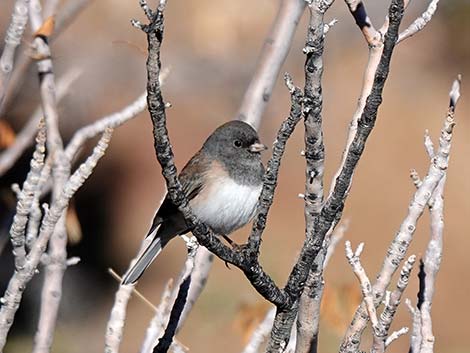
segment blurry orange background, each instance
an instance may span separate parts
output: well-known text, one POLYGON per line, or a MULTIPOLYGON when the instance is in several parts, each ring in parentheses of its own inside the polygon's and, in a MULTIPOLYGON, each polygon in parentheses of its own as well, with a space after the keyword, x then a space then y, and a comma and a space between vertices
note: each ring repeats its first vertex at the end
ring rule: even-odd
MULTIPOLYGON (((457 353, 468 351, 468 318, 470 226, 465 218, 470 216, 470 109, 467 79, 470 75, 470 3, 465 0, 442 1, 435 16, 426 29, 396 48, 377 123, 358 168, 344 214, 351 223, 345 237, 355 245, 363 241, 367 244, 361 259, 371 279, 375 278, 389 243, 405 215, 414 187, 409 178, 409 168, 415 168, 424 176, 429 162, 423 147, 423 134, 426 128, 436 142, 447 109, 450 84, 459 72, 463 74, 462 98, 457 110, 455 132, 445 195, 445 236, 444 255, 433 306, 433 327, 436 338, 436 352, 457 353)), ((69 248, 70 253, 81 257, 83 262, 67 271, 62 305, 53 351, 66 353, 102 351, 106 324, 118 284, 105 273, 109 266, 122 273, 136 252, 157 206, 164 193, 164 184, 154 154, 150 120, 146 112, 116 130, 108 151, 90 179, 78 193, 75 204, 83 235, 82 243, 69 248)), ((166 13, 166 30, 162 54, 163 66, 172 68, 164 87, 164 97, 174 105, 168 112, 168 123, 178 167, 182 167, 216 126, 234 117, 255 67, 262 44, 277 11, 278 1, 260 0, 179 1, 169 0, 166 13)), ((59 106, 61 128, 65 141, 79 127, 127 105, 144 90, 146 80, 145 63, 146 37, 128 23, 131 18, 143 18, 137 0, 92 2, 52 47, 57 78, 73 68, 82 69, 83 73, 59 106)), ((260 317, 267 307, 238 270, 228 268, 217 259, 206 287, 178 338, 194 352, 240 352, 252 317, 260 317)), ((341 156, 349 122, 355 107, 367 58, 367 46, 342 1, 337 0, 325 18, 340 20, 326 38, 324 85, 324 127, 327 158, 325 183, 327 188, 341 156)), ((303 202, 296 196, 304 190, 304 161, 300 154, 303 143, 303 127, 299 126, 287 147, 275 201, 264 236, 261 261, 267 272, 282 286, 290 270, 304 238, 303 202)), ((335 352, 360 296, 359 286, 345 259, 342 241, 326 271, 326 295, 320 337, 320 352, 335 352)), ((176 239, 145 274, 138 287, 150 301, 158 303, 163 286, 169 278, 177 276, 185 258, 184 244, 176 239)), ((23 352, 30 349, 37 320, 40 280, 36 279, 29 288, 6 352, 23 352)), ((134 297, 129 305, 122 352, 135 352, 139 347, 153 313, 146 305, 134 297)), ((28 80, 3 117, 18 132, 38 103, 37 78, 32 67, 28 80)), ((269 146, 281 122, 289 110, 289 94, 279 79, 260 130, 262 140, 269 146)), ((291 73, 297 85, 303 85, 303 49, 307 17, 305 13, 283 70, 291 73)), ((426 212, 420 222, 409 254, 423 255, 429 234, 428 216, 426 212)), ((366 1, 370 17, 377 26, 382 24, 389 1, 366 1)), ((2 181, 3 194, 8 192, 9 183, 25 177, 27 155, 2 181)), ((3 0, 0 13, 0 34, 4 35, 14 0, 3 0)), ((427 1, 415 1, 410 5, 403 23, 407 26, 427 5, 427 1)), ((403 304, 392 329, 410 326, 410 316, 403 304)), ((402 337, 390 347, 390 352, 403 352, 409 345, 408 337, 402 337)), ((415 301, 417 282, 414 274, 405 296, 415 301)), ((250 229, 246 227, 233 237, 242 240, 250 229)), ((21 50, 25 51, 32 36, 27 32, 21 50)), ((1 270, 3 285, 11 273, 1 270)))

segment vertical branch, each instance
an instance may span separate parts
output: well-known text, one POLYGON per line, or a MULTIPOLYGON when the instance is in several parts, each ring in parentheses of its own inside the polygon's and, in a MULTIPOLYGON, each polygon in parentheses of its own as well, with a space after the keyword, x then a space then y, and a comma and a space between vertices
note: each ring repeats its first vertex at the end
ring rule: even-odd
POLYGON ((323 273, 332 254, 338 242, 343 236, 347 228, 347 224, 342 224, 327 238, 326 238, 322 249, 317 256, 307 279, 304 290, 300 298, 299 309, 297 320, 297 332, 296 353, 302 352, 317 353, 319 335, 320 313, 321 304, 324 286, 323 273))
MULTIPOLYGON (((324 160, 325 156, 323 139, 322 118, 322 106, 323 102, 321 82, 323 71, 323 56, 325 32, 324 13, 331 4, 332 0, 327 6, 320 2, 312 2, 309 6, 310 17, 305 47, 303 51, 306 55, 305 72, 304 105, 303 109, 305 132, 305 156, 306 162, 305 207, 306 236, 312 234, 323 204, 323 186, 324 160)), ((315 258, 315 262, 311 269, 306 282, 304 291, 300 299, 300 304, 297 322, 297 332, 296 353, 316 352, 318 340, 319 318, 317 310, 321 301, 321 296, 323 285, 323 263, 326 252, 326 247, 315 258)))
MULTIPOLYGON (((59 119, 57 107, 56 87, 50 48, 47 39, 47 35, 40 30, 43 23, 41 11, 41 5, 38 0, 30 0, 30 14, 32 30, 36 33, 33 44, 34 55, 37 59, 37 64, 42 106, 47 128, 47 148, 52 160, 53 191, 52 195, 53 203, 62 196, 62 189, 70 174, 70 163, 65 157, 62 140, 59 130, 59 119)), ((66 250, 67 240, 65 222, 66 208, 56 225, 49 243, 48 257, 50 261, 47 262, 41 300, 41 307, 37 333, 35 334, 33 353, 49 353, 52 344, 62 292, 62 279, 67 266, 66 261, 67 255, 66 250)))
POLYGON ((296 28, 305 9, 305 0, 280 0, 280 6, 275 20, 268 36, 265 40, 256 70, 246 91, 242 102, 238 112, 238 119, 242 120, 250 124, 256 129, 260 126, 262 117, 270 98, 282 65, 289 51, 295 32, 296 28))
POLYGON ((176 298, 171 311, 169 321, 165 329, 163 336, 159 339, 158 344, 153 348, 153 353, 166 353, 173 342, 174 336, 176 332, 188 297, 189 289, 192 279, 192 273, 194 269, 196 251, 198 246, 199 246, 194 237, 190 238, 182 236, 186 243, 188 254, 185 264, 184 271, 176 298))
POLYGON ((191 275, 191 283, 185 305, 183 311, 180 316, 178 324, 177 333, 178 333, 193 307, 195 303, 201 294, 204 288, 212 266, 214 255, 205 248, 203 247, 199 247, 196 252, 194 263, 194 269, 191 275))
POLYGON ((26 238, 26 227, 39 183, 44 164, 45 154, 46 133, 44 123, 43 121, 40 122, 39 131, 36 140, 36 148, 33 154, 30 165, 30 170, 23 185, 23 188, 19 194, 16 211, 10 231, 10 235, 13 248, 13 253, 15 257, 15 267, 18 271, 22 269, 26 260, 26 250, 25 246, 26 238))
POLYGON ((257 213, 253 223, 253 227, 248 239, 248 250, 251 261, 256 262, 259 255, 259 251, 261 243, 261 237, 266 225, 267 216, 274 199, 274 192, 277 185, 277 181, 282 157, 288 140, 294 131, 295 127, 302 117, 302 111, 301 111, 303 95, 301 90, 297 87, 295 87, 289 74, 286 73, 284 77, 286 85, 289 90, 291 97, 291 107, 289 117, 284 120, 277 134, 273 149, 272 156, 268 162, 263 182, 263 187, 259 199, 257 213))
MULTIPOLYGON (((444 200, 443 196, 446 179, 446 173, 438 184, 435 190, 430 203, 431 235, 423 260, 423 271, 425 275, 424 282, 423 300, 420 307, 421 315, 421 335, 422 339, 421 344, 420 353, 432 353, 435 339, 433 334, 431 314, 432 300, 434 295, 436 278, 441 264, 443 243, 444 215, 444 200)), ((460 82, 461 78, 460 75, 454 82, 450 92, 450 103, 446 119, 452 123, 455 112, 455 108, 460 96, 460 82)), ((441 139, 446 138, 451 138, 442 134, 441 139)), ((440 145, 446 141, 440 141, 440 145)), ((445 151, 448 155, 449 150, 445 151)))
POLYGON ((127 304, 134 288, 133 284, 124 285, 122 283, 115 295, 115 299, 113 307, 107 325, 105 337, 105 346, 104 353, 115 353, 119 352, 119 346, 122 339, 123 330, 125 321, 127 304))

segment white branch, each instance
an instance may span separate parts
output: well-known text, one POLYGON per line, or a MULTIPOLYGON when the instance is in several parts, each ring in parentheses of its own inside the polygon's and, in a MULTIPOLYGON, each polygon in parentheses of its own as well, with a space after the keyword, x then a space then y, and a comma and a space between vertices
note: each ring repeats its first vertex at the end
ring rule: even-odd
POLYGON ((26 239, 25 232, 28 221, 31 208, 33 204, 36 191, 40 180, 41 172, 44 166, 45 152, 46 134, 44 122, 41 122, 36 140, 36 148, 30 163, 31 168, 23 185, 23 189, 19 192, 16 211, 10 231, 10 235, 13 248, 13 253, 15 257, 15 264, 16 270, 21 270, 25 264, 26 258, 26 252, 25 245, 26 239))
POLYGON ((440 0, 431 0, 425 12, 412 23, 408 28, 401 32, 398 39, 398 43, 414 35, 420 31, 429 23, 437 9, 437 6, 440 0))
POLYGON ((389 348, 387 347, 394 341, 399 338, 399 337, 408 333, 409 329, 408 327, 404 327, 397 331, 395 331, 386 339, 385 344, 385 348, 389 348))
POLYGON ((11 18, 11 21, 5 37, 5 43, 2 54, 0 58, 0 107, 2 105, 14 65, 14 60, 16 48, 20 45, 28 20, 28 6, 29 0, 16 0, 11 18))
POLYGON ((115 301, 107 325, 105 337, 105 353, 119 353, 119 346, 122 339, 123 329, 125 322, 127 304, 133 291, 134 285, 130 284, 126 285, 120 284, 119 288, 115 296, 115 301))
POLYGON ((364 247, 364 243, 359 244, 355 252, 352 250, 350 241, 346 241, 345 245, 346 257, 360 283, 364 302, 372 325, 373 337, 373 346, 371 352, 382 353, 385 349, 385 345, 386 333, 378 317, 374 301, 374 294, 372 286, 368 277, 360 261, 360 256, 364 247))
POLYGON ((239 119, 251 124, 256 130, 260 126, 262 117, 270 98, 282 65, 289 51, 295 32, 297 26, 305 8, 306 3, 305 0, 281 0, 279 11, 268 36, 265 40, 255 73, 252 78, 249 86, 246 91, 241 105, 237 115, 239 119))
POLYGON ((271 331, 276 310, 273 306, 268 312, 263 320, 258 326, 253 333, 250 339, 245 347, 241 353, 258 353, 260 349, 261 344, 264 342, 271 331))
MULTIPOLYGON (((18 133, 12 145, 0 154, 0 176, 4 174, 7 170, 11 168, 17 160, 32 143, 38 127, 40 119, 43 116, 41 107, 38 107, 31 116, 26 124, 22 129, 20 133, 18 133)), ((59 79, 57 85, 57 100, 59 103, 68 92, 71 86, 78 78, 82 73, 82 71, 75 69, 68 72, 59 79)))
POLYGON ((19 307, 24 289, 35 273, 42 255, 46 250, 48 242, 60 217, 68 205, 71 198, 91 174, 97 163, 104 154, 108 146, 112 133, 112 129, 106 130, 91 154, 87 159, 73 174, 64 186, 61 196, 56 199, 46 213, 43 219, 40 230, 39 235, 26 259, 25 264, 21 270, 14 273, 9 282, 6 290, 2 299, 2 305, 0 308, 0 352, 2 351, 6 343, 7 336, 13 322, 16 311, 19 307))

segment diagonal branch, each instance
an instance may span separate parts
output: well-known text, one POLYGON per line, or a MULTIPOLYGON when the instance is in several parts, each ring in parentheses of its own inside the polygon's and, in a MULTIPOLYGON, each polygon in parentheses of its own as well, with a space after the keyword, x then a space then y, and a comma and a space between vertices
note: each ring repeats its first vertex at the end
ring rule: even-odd
POLYGON ((16 49, 20 45, 28 20, 28 4, 29 0, 16 0, 15 2, 10 24, 9 24, 5 38, 5 43, 0 59, 0 106, 2 106, 8 85, 14 65, 14 60, 16 49))
POLYGON ((431 0, 429 4, 427 9, 423 13, 423 14, 416 19, 413 23, 409 25, 409 27, 400 33, 398 41, 399 43, 408 38, 414 35, 423 29, 431 20, 433 16, 436 11, 439 0, 431 0))
POLYGON ((281 0, 279 9, 269 34, 265 40, 256 70, 246 91, 241 105, 237 115, 239 119, 251 124, 256 130, 260 126, 263 113, 266 109, 282 65, 287 57, 297 27, 306 5, 305 0, 281 0))

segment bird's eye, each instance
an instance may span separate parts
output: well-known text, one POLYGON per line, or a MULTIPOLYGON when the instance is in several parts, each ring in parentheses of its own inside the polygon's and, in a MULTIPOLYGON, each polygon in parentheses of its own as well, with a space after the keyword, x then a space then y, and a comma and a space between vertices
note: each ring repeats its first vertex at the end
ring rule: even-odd
POLYGON ((242 145, 241 141, 239 140, 235 140, 233 143, 235 147, 240 148, 242 145))

